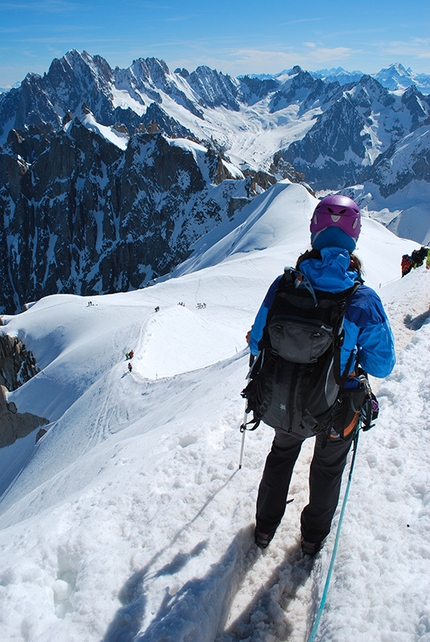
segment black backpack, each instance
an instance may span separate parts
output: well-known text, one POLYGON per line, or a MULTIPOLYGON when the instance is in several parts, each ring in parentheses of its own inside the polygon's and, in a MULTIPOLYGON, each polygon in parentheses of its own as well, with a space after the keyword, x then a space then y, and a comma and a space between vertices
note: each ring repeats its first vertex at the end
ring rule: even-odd
POLYGON ((275 293, 274 300, 268 314, 262 338, 259 343, 259 355, 252 366, 247 387, 241 393, 247 400, 246 413, 253 413, 250 430, 255 429, 261 421, 275 428, 296 433, 303 437, 310 437, 322 432, 329 432, 333 424, 333 417, 340 390, 345 382, 352 365, 353 353, 343 372, 340 371, 340 351, 344 337, 343 324, 346 305, 361 283, 358 279, 351 288, 336 294, 315 289, 304 274, 292 268, 286 268, 275 293))

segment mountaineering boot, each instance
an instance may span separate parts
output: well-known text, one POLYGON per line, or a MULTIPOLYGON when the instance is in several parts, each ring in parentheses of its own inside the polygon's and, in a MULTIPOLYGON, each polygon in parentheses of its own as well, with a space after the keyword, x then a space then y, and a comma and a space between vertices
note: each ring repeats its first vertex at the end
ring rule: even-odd
POLYGON ((260 548, 262 549, 266 549, 270 542, 273 538, 275 533, 274 532, 270 533, 265 533, 261 532, 258 528, 258 526, 256 526, 254 533, 255 544, 260 548))
POLYGON ((304 539, 303 534, 301 537, 301 547, 304 554, 312 556, 316 555, 321 548, 322 548, 323 542, 324 541, 313 543, 315 542, 309 542, 304 539))

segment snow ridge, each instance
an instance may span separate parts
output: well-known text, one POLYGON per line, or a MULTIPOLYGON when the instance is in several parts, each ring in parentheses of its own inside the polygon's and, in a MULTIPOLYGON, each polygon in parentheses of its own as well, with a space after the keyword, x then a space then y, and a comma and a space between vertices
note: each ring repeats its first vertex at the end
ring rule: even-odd
MULTIPOLYGON (((239 639, 255 642, 304 642, 310 630, 326 577, 335 531, 313 564, 299 552, 299 515, 307 500, 308 463, 312 453, 312 439, 305 443, 293 477, 288 511, 270 547, 264 553, 254 546, 252 536, 256 492, 273 431, 264 427, 246 436, 244 466, 238 471, 243 400, 239 395, 246 379, 248 356, 244 336, 271 281, 308 246, 308 224, 314 201, 302 185, 277 184, 273 199, 261 194, 259 211, 236 235, 196 250, 196 263, 185 266, 182 274, 139 291, 92 297, 55 295, 38 301, 23 314, 4 316, 0 332, 20 336, 36 356, 41 372, 7 397, 22 411, 31 410, 52 420, 44 437, 35 446, 33 434, 0 451, 0 598, 0 637, 7 642, 98 641, 234 642, 239 639), (136 353, 130 362, 124 356, 132 347, 136 353)), ((375 386, 382 407, 376 428, 362 435, 333 578, 319 634, 327 642, 338 640, 424 642, 430 635, 430 605, 427 600, 430 551, 426 534, 429 528, 427 399, 430 392, 424 364, 430 345, 430 272, 422 267, 400 278, 400 255, 417 245, 394 235, 377 222, 365 217, 358 252, 365 265, 366 280, 382 297, 396 335, 398 364, 390 377, 375 386)))

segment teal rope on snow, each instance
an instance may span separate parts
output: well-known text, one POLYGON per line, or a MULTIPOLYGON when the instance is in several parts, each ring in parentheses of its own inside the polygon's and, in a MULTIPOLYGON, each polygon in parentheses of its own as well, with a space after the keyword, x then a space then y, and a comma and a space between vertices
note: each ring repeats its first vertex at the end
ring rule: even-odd
POLYGON ((335 561, 340 537, 340 532, 345 510, 352 478, 352 474, 356 457, 358 442, 359 430, 357 430, 354 440, 354 445, 353 454, 351 462, 347 485, 338 524, 334 546, 330 564, 325 584, 323 593, 316 617, 308 642, 314 642, 327 598, 331 578, 335 561))

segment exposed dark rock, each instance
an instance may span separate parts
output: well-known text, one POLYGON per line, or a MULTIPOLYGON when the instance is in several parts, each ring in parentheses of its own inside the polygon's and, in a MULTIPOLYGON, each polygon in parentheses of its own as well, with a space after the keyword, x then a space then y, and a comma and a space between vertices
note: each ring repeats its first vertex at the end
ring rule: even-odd
POLYGON ((47 430, 43 428, 40 428, 36 435, 36 444, 47 432, 47 430))
POLYGON ((248 76, 240 77, 241 99, 245 104, 252 105, 264 98, 272 92, 277 90, 280 84, 279 80, 271 79, 265 79, 261 80, 257 78, 252 78, 248 76))
POLYGON ((239 82, 229 76, 205 66, 199 66, 195 71, 191 73, 187 79, 188 83, 195 91, 199 98, 199 102, 202 106, 215 108, 216 107, 222 106, 235 111, 239 111, 240 107, 239 100, 239 82))
POLYGON ((38 372, 34 356, 17 337, 13 337, 6 334, 0 333, 0 448, 10 445, 17 439, 24 437, 41 425, 45 425, 49 423, 48 419, 28 413, 20 413, 14 401, 7 402, 7 392, 15 390, 28 381, 38 372))
MULTIPOLYGON (((428 146, 418 138, 408 138, 430 124, 430 99, 412 86, 402 94, 391 93, 370 75, 343 85, 329 79, 316 78, 298 66, 276 78, 233 78, 203 65, 191 73, 181 68, 172 74, 164 61, 153 58, 135 60, 128 69, 112 69, 103 58, 74 50, 52 63, 46 75, 28 74, 20 87, 0 95, 0 245, 0 312, 17 313, 25 302, 58 292, 92 295, 143 287, 160 275, 164 275, 188 256, 192 243, 235 212, 241 204, 282 178, 311 185, 311 189, 344 189, 358 183, 373 182, 384 196, 393 194, 413 180, 428 180, 428 146), (264 109, 268 116, 268 129, 303 114, 307 131, 275 154, 269 171, 247 170, 245 178, 237 181, 222 151, 231 143, 221 131, 222 147, 206 133, 208 110, 239 111, 258 102, 257 120, 264 129, 264 109), (408 163, 401 159, 401 149, 408 149, 408 163), (190 128, 206 139, 198 141, 190 128), (122 142, 117 146, 112 143, 112 135, 122 142)), ((254 110, 248 110, 251 131, 254 110)))
POLYGON ((430 96, 423 96, 414 86, 405 91, 405 92, 402 96, 402 104, 404 105, 411 115, 412 122, 411 127, 411 132, 423 125, 430 126, 430 96))
POLYGON ((248 177, 247 192, 249 196, 254 196, 266 190, 277 182, 277 180, 273 174, 261 171, 253 171, 245 170, 244 175, 248 177))
POLYGON ((30 379, 37 374, 38 370, 34 356, 18 338, 10 336, 6 334, 0 333, 0 384, 10 391, 15 390, 30 379))
POLYGON ((42 417, 39 417, 30 413, 19 413, 13 403, 8 404, 6 389, 0 385, 0 448, 8 446, 14 443, 17 439, 25 437, 40 426, 49 424, 48 420, 42 417))
POLYGON ((383 154, 375 162, 372 172, 373 182, 378 186, 380 194, 384 197, 390 196, 406 186, 413 180, 430 182, 430 131, 428 126, 422 126, 413 133, 401 140, 398 144, 394 144, 383 154))
POLYGON ((283 109, 287 106, 296 103, 300 105, 299 113, 303 113, 314 106, 325 104, 332 99, 339 91, 339 85, 337 82, 327 83, 319 79, 315 79, 308 72, 304 71, 299 68, 295 68, 297 73, 285 81, 273 95, 269 105, 269 109, 272 113, 283 109))
POLYGON ((159 131, 163 131, 169 137, 178 137, 195 139, 190 130, 182 125, 176 120, 168 115, 167 112, 155 103, 152 103, 141 118, 139 122, 149 130, 153 123, 157 123, 159 131))
POLYGON ((335 103, 322 115, 318 118, 316 124, 301 141, 294 142, 282 154, 283 159, 293 165, 296 170, 306 175, 306 180, 319 189, 326 187, 338 189, 345 185, 358 183, 363 173, 363 166, 362 162, 365 158, 370 137, 368 133, 363 133, 364 125, 364 118, 357 110, 350 99, 344 97, 335 103), (338 126, 341 121, 343 126, 338 126))
POLYGON ((301 183, 305 181, 305 174, 297 171, 292 164, 285 160, 282 155, 282 152, 278 152, 278 153, 274 155, 272 164, 270 168, 270 172, 279 180, 288 179, 296 183, 301 183))
MULTIPOLYGON (((341 89, 329 96, 328 106, 316 120, 314 125, 302 139, 293 143, 286 149, 281 151, 282 158, 292 164, 297 171, 304 173, 308 182, 316 189, 341 189, 348 185, 353 185, 370 179, 379 185, 379 175, 378 164, 390 159, 396 148, 397 143, 421 126, 428 126, 430 117, 430 98, 419 93, 415 87, 408 89, 401 97, 393 95, 371 76, 364 75, 359 81, 344 85, 341 89), (379 144, 377 154, 374 148, 373 138, 390 141, 388 145, 379 144)), ((403 187, 406 181, 411 181, 415 172, 407 170, 408 179, 405 175, 394 191, 403 187)), ((310 86, 309 80, 304 86, 310 86)))
MULTIPOLYGON (((30 165, 8 153, 0 153, 0 176, 4 186, 0 193, 0 201, 4 206, 6 226, 0 229, 0 245, 4 250, 0 258, 0 276, 4 285, 0 311, 11 313, 19 311, 24 303, 52 293, 74 293, 89 295, 123 291, 143 287, 155 277, 165 274, 188 256, 190 246, 198 237, 211 229, 228 216, 230 198, 246 194, 246 181, 233 181, 220 149, 214 145, 189 147, 168 138, 153 125, 150 132, 137 132, 130 139, 125 151, 83 126, 79 119, 74 119, 66 129, 53 136, 45 151, 30 165), (212 189, 226 180, 231 181, 218 199, 213 196, 212 189)), ((14 135, 19 145, 24 148, 25 132, 14 135)))

